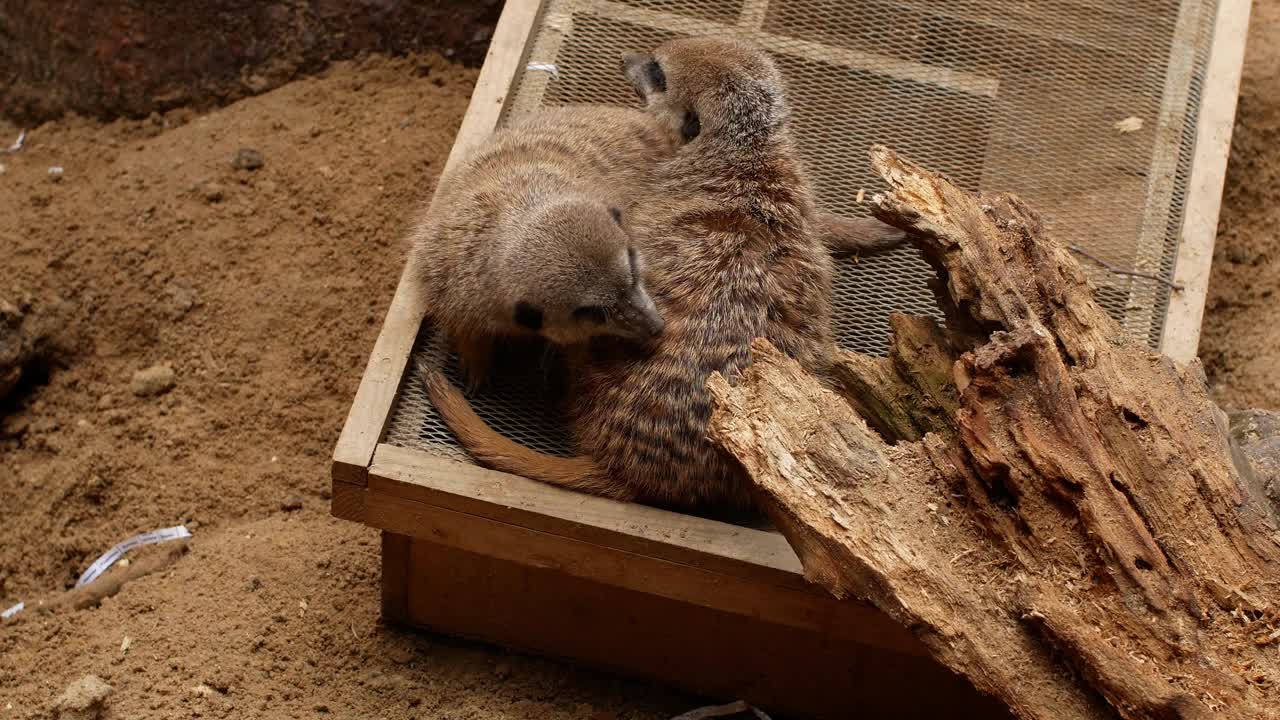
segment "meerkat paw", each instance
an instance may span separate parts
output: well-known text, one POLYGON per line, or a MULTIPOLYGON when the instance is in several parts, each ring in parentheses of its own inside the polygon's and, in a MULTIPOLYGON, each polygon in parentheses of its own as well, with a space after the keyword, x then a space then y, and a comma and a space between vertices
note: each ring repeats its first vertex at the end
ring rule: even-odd
POLYGON ((458 343, 456 350, 459 361, 459 369, 469 391, 475 391, 487 385, 492 375, 494 363, 492 343, 484 340, 471 340, 458 343))

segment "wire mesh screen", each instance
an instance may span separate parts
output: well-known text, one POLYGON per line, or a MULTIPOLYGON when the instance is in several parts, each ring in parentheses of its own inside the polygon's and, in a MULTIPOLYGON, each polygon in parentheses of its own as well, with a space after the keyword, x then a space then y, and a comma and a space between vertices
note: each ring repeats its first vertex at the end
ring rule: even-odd
MULTIPOLYGON (((751 39, 771 52, 786 77, 796 138, 823 208, 848 216, 868 214, 858 199, 883 189, 867 163, 867 147, 879 142, 973 190, 1016 192, 1041 213, 1048 231, 1062 242, 1079 246, 1099 262, 1080 257, 1102 303, 1133 335, 1159 345, 1170 289, 1160 281, 1112 272, 1118 269, 1171 278, 1181 225, 1202 82, 1217 8, 1212 0, 863 0, 548 0, 526 52, 527 67, 508 99, 501 122, 506 124, 542 107, 578 103, 634 104, 636 99, 619 72, 623 51, 649 48, 677 36, 733 34, 751 39)), ((847 349, 879 355, 887 351, 890 312, 938 315, 928 285, 932 270, 908 247, 887 254, 839 264, 833 314, 838 340, 847 349)), ((388 434, 388 441, 464 458, 430 408, 414 372, 407 375, 388 434)), ((564 449, 560 438, 545 435, 538 420, 498 389, 472 397, 484 417, 499 429, 544 450, 564 449)))

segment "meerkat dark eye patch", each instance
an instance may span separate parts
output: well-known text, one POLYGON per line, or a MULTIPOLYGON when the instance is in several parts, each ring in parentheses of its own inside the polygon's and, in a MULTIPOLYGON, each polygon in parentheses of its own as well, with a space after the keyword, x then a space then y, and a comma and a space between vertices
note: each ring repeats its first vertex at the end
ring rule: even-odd
POLYGON ((639 272, 637 254, 634 247, 628 247, 627 249, 629 265, 629 269, 631 276, 631 281, 633 287, 639 283, 639 272))
POLYGON ((576 308, 572 313, 575 320, 581 322, 588 322, 599 325, 604 324, 607 320, 608 313, 606 308, 598 305, 592 306, 584 306, 576 308))
POLYGON ((645 66, 645 71, 651 90, 658 92, 665 92, 667 89, 667 83, 665 73, 656 59, 651 61, 645 66))
POLYGON ((683 142, 688 143, 700 135, 700 118, 696 112, 690 111, 685 114, 681 130, 683 142))
POLYGON ((609 210, 610 214, 613 219, 618 225, 622 225, 622 213, 620 209, 616 207, 611 207, 609 210))
POLYGON ((543 328, 544 315, 541 309, 526 302, 522 301, 515 304, 514 320, 516 324, 524 328, 534 331, 539 331, 543 328))

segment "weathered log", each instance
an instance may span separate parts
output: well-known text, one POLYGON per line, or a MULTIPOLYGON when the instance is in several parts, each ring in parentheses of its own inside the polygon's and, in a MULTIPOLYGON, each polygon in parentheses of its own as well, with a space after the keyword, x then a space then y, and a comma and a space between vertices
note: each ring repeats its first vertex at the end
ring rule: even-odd
POLYGON ((1012 195, 971 196, 943 178, 876 147, 871 160, 892 190, 874 201, 876 216, 911 233, 914 244, 938 272, 938 298, 949 321, 945 331, 919 319, 896 318, 891 356, 883 360, 844 354, 833 393, 763 341, 754 345, 755 362, 736 387, 713 377, 712 439, 741 462, 758 487, 774 522, 794 546, 809 577, 835 594, 868 600, 914 631, 939 659, 1025 718, 1280 718, 1280 533, 1244 487, 1232 461, 1225 416, 1211 403, 1199 364, 1181 368, 1128 337, 1097 303, 1073 256, 1047 236, 1035 214, 1012 195))

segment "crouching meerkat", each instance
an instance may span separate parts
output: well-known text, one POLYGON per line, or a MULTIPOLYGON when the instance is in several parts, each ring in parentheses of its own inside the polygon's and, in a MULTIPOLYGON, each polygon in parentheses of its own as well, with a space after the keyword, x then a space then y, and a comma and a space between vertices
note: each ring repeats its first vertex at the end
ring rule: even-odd
POLYGON ((698 511, 755 511, 749 483, 737 465, 725 459, 704 437, 711 410, 705 384, 714 371, 733 379, 750 361, 750 342, 762 336, 821 378, 829 370, 834 348, 830 325, 833 268, 827 223, 815 210, 813 197, 788 129, 789 110, 780 73, 767 54, 752 45, 729 39, 695 38, 670 41, 649 54, 629 54, 624 61, 625 74, 650 109, 678 117, 684 145, 658 167, 651 190, 631 213, 642 252, 649 258, 648 287, 667 326, 643 351, 606 340, 593 341, 582 365, 574 368, 569 420, 578 457, 559 458, 537 453, 495 432, 479 418, 459 391, 437 372, 427 378, 432 400, 463 446, 483 465, 561 486, 618 499, 698 511))
POLYGON ((657 162, 671 156, 678 143, 678 129, 668 125, 660 114, 608 106, 576 106, 545 110, 512 127, 498 131, 442 180, 435 201, 410 230, 410 262, 433 329, 458 352, 462 368, 473 386, 483 383, 489 371, 494 343, 505 337, 537 335, 559 345, 572 345, 602 334, 641 339, 659 334, 665 324, 642 280, 643 260, 628 231, 636 189, 648 185, 657 162))

